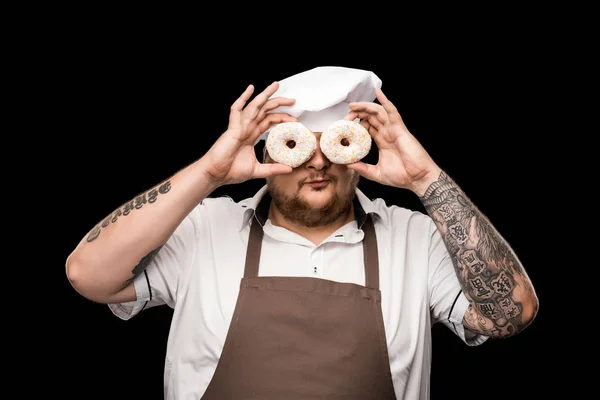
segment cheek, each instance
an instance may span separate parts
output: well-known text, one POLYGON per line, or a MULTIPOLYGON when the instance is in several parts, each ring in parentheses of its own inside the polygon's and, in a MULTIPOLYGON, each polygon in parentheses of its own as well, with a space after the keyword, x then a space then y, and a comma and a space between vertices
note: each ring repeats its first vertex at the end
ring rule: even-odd
POLYGON ((348 167, 336 165, 339 169, 339 171, 336 171, 336 175, 339 177, 339 185, 340 189, 345 190, 352 185, 356 178, 356 172, 347 168, 348 167))
POLYGON ((278 189, 278 191, 282 192, 283 194, 290 195, 292 191, 296 191, 297 189, 296 180, 290 176, 293 172, 290 174, 286 174, 286 177, 278 176, 274 176, 267 178, 267 182, 278 189))

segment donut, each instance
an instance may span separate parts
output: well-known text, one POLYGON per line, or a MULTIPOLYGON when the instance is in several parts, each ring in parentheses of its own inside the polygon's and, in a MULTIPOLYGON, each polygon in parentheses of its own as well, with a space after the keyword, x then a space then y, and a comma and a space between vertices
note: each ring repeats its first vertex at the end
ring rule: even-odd
POLYGON ((285 122, 279 124, 271 130, 266 140, 266 147, 270 156, 274 161, 291 166, 292 168, 296 168, 310 159, 316 151, 317 144, 315 135, 307 128, 302 124, 298 122, 285 122))
POLYGON ((320 140, 320 148, 324 155, 332 162, 338 164, 348 164, 356 162, 365 157, 371 149, 372 139, 367 130, 361 125, 355 121, 339 120, 331 124, 322 134, 320 140))

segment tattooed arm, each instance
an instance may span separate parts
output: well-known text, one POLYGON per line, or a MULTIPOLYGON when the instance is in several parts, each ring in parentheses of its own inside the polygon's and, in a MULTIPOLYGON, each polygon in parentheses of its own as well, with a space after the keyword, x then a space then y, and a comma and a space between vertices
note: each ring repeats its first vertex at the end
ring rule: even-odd
POLYGON ((344 119, 351 120, 358 118, 373 138, 379 150, 379 157, 376 165, 359 162, 348 166, 367 178, 383 184, 411 190, 418 196, 433 219, 451 256, 459 282, 470 305, 464 317, 464 324, 467 329, 493 337, 506 337, 519 332, 531 323, 537 313, 538 300, 531 283, 523 267, 507 242, 455 183, 440 168, 408 129, 396 107, 379 88, 374 91, 380 104, 369 102, 349 103, 351 111, 344 119))
POLYGON ((466 329, 492 337, 505 337, 513 335, 522 330, 534 320, 538 307, 538 301, 532 285, 522 265, 505 239, 499 234, 491 223, 475 206, 457 185, 445 172, 441 171, 437 180, 430 184, 420 199, 439 230, 452 259, 459 280, 464 293, 470 303, 464 317, 464 325, 466 329))
POLYGON ((278 83, 274 82, 247 104, 255 89, 251 84, 230 107, 229 126, 203 157, 180 171, 167 180, 118 208, 92 229, 81 241, 67 260, 67 276, 72 285, 80 294, 94 301, 110 303, 132 301, 137 299, 132 281, 138 274, 142 273, 157 252, 167 241, 188 214, 206 197, 219 186, 244 182, 256 178, 265 178, 272 175, 291 172, 291 167, 280 164, 260 164, 256 158, 254 144, 261 134, 267 130, 271 124, 297 120, 286 114, 268 112, 278 107, 293 104, 293 100, 281 97, 269 99, 278 89, 278 83))
POLYGON ((138 195, 112 212, 96 225, 80 242, 67 261, 67 276, 74 288, 83 296, 97 302, 108 303, 134 301, 137 297, 132 283, 136 276, 142 273, 179 225, 192 209, 214 190, 215 185, 206 175, 200 162, 196 162, 174 175, 169 179, 138 195))

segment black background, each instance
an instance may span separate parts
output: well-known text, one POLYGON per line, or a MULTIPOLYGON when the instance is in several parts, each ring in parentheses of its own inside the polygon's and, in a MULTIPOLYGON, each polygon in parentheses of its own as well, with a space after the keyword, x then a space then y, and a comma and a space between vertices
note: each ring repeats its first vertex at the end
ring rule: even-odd
MULTIPOLYGON (((105 305, 94 304, 78 295, 70 286, 64 274, 64 261, 79 241, 93 225, 126 200, 156 184, 203 155, 227 126, 229 107, 250 82, 259 91, 273 81, 316 66, 335 65, 373 70, 383 81, 383 91, 398 108, 408 127, 434 159, 461 187, 515 249, 536 287, 542 308, 533 325, 516 337, 469 348, 444 327, 434 327, 433 362, 431 391, 433 400, 450 398, 521 399, 537 397, 555 371, 545 339, 554 328, 549 321, 549 272, 540 255, 547 252, 548 243, 535 239, 544 228, 539 192, 544 161, 548 159, 545 129, 540 121, 548 118, 548 110, 540 106, 549 96, 545 72, 549 58, 547 44, 526 29, 527 20, 512 19, 511 36, 504 30, 462 29, 439 32, 433 39, 419 31, 403 35, 393 30, 363 32, 363 42, 355 41, 354 35, 286 38, 283 32, 250 26, 232 37, 218 30, 203 30, 193 23, 170 20, 164 27, 158 17, 150 21, 80 20, 65 27, 57 26, 52 39, 44 41, 54 49, 44 61, 49 69, 38 79, 46 85, 42 100, 52 109, 47 121, 63 132, 53 138, 53 145, 60 148, 60 156, 45 164, 60 180, 59 213, 67 222, 60 236, 58 256, 52 263, 53 276, 59 279, 55 290, 60 296, 46 313, 57 318, 47 327, 55 341, 47 345, 53 353, 46 365, 61 372, 46 386, 47 392, 77 398, 136 399, 162 399, 163 361, 172 310, 165 307, 149 309, 126 323, 113 316, 105 305), (524 27, 516 35, 515 26, 524 27)), ((389 203, 419 210, 423 209, 413 194, 362 180, 359 187, 372 198, 381 197, 389 203)), ((253 194, 262 184, 260 180, 219 189, 214 195, 226 194, 238 200, 253 194)), ((376 162, 376 154, 372 153, 367 160, 376 162)))

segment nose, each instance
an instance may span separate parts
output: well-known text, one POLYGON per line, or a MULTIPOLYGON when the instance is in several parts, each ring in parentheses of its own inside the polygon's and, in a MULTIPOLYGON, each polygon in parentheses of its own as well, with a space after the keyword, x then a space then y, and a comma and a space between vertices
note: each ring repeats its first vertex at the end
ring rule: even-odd
POLYGON ((317 135, 317 143, 316 150, 312 157, 306 162, 305 166, 310 169, 313 169, 318 171, 326 169, 331 165, 331 161, 325 157, 323 153, 320 148, 319 138, 317 135))

